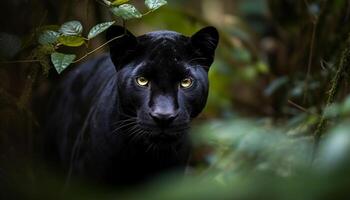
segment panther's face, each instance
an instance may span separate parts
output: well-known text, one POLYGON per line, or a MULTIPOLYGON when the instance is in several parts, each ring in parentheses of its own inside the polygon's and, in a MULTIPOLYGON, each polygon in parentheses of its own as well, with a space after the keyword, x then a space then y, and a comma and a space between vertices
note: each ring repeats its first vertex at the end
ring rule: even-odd
POLYGON ((205 106, 208 94, 208 70, 213 61, 214 56, 214 52, 218 42, 218 34, 215 28, 209 27, 203 29, 195 34, 191 37, 187 37, 175 32, 164 31, 152 32, 139 37, 134 37, 130 32, 126 32, 120 27, 114 27, 107 32, 109 40, 125 32, 127 34, 113 42, 110 47, 112 60, 117 69, 119 102, 122 111, 125 116, 122 120, 120 126, 125 126, 126 130, 130 136, 137 135, 150 140, 153 142, 164 141, 172 142, 179 138, 181 138, 189 127, 190 121, 200 113, 205 106))

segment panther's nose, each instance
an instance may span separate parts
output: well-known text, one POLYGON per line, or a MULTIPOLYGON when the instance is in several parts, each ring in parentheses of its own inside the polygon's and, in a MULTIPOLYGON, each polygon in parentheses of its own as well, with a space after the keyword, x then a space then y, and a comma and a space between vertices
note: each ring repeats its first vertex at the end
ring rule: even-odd
POLYGON ((160 126, 165 127, 170 125, 178 115, 177 113, 171 112, 152 112, 150 113, 149 113, 153 120, 160 126))
POLYGON ((179 109, 177 105, 176 99, 174 96, 170 95, 155 95, 151 100, 149 114, 153 120, 158 126, 165 127, 170 126, 173 121, 178 117, 179 109))

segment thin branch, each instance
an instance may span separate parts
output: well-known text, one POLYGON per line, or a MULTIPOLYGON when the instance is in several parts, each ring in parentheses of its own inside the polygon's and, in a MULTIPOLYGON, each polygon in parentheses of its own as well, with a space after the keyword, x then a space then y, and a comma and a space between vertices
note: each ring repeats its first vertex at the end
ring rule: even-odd
POLYGON ((302 111, 309 114, 314 114, 312 113, 307 109, 300 105, 299 105, 296 103, 290 100, 288 100, 288 103, 293 106, 302 111))
POLYGON ((149 14, 155 10, 150 10, 146 12, 147 13, 142 14, 142 18, 143 17, 149 14))
POLYGON ((318 22, 317 17, 313 22, 312 32, 310 48, 309 53, 308 64, 307 68, 307 72, 304 84, 304 91, 303 102, 306 103, 306 99, 309 87, 308 89, 308 87, 310 76, 312 63, 314 51, 315 40, 316 36, 316 31, 318 22))
POLYGON ((310 47, 309 52, 308 62, 306 78, 305 77, 304 86, 303 102, 305 105, 307 98, 307 96, 309 88, 309 82, 312 64, 313 59, 315 42, 317 26, 318 26, 318 21, 319 19, 317 15, 315 14, 311 14, 309 10, 310 5, 308 0, 304 0, 305 5, 308 13, 309 13, 312 24, 312 31, 310 47))
POLYGON ((104 43, 98 47, 87 53, 78 59, 73 62, 74 63, 75 63, 79 62, 95 52, 101 49, 111 42, 124 36, 125 34, 118 36, 111 39, 104 43))
POLYGON ((0 64, 10 64, 25 63, 31 63, 40 62, 40 60, 18 60, 14 61, 1 61, 0 64))

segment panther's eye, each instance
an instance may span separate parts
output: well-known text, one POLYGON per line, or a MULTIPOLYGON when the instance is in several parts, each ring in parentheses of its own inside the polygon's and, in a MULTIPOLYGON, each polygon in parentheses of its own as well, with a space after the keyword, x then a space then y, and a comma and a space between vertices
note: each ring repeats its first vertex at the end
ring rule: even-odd
POLYGON ((148 86, 149 82, 145 77, 138 77, 137 76, 136 81, 139 86, 143 86, 144 87, 148 86))
POLYGON ((190 88, 192 86, 193 82, 194 81, 190 78, 187 78, 183 79, 180 83, 180 85, 181 87, 187 89, 185 88, 190 88))

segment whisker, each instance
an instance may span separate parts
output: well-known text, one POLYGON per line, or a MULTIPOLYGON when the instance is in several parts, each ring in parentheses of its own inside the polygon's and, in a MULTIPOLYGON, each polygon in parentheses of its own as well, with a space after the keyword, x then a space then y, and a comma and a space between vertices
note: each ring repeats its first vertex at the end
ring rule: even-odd
POLYGON ((137 118, 135 117, 136 118, 131 118, 123 120, 115 121, 117 122, 112 123, 112 125, 119 125, 126 122, 132 121, 136 121, 137 118))
POLYGON ((139 133, 137 133, 136 137, 135 135, 136 138, 134 139, 141 139, 144 135, 144 130, 140 129, 139 133))
POLYGON ((131 123, 124 124, 118 127, 115 127, 117 128, 112 131, 115 132, 116 132, 120 130, 129 126, 135 125, 137 123, 135 122, 129 122, 131 123))
POLYGON ((132 122, 125 124, 122 125, 113 130, 112 132, 115 133, 120 130, 124 128, 132 125, 136 125, 138 123, 136 121, 132 121, 132 122))
POLYGON ((143 130, 140 136, 141 137, 145 136, 145 135, 149 133, 147 132, 149 131, 143 130))
POLYGON ((135 135, 136 130, 137 132, 139 128, 137 125, 134 125, 131 129, 127 130, 127 134, 130 134, 131 137, 134 133, 135 135))
POLYGON ((139 133, 143 130, 139 129, 137 129, 129 136, 132 136, 130 140, 130 143, 134 143, 134 142, 138 137, 137 138, 138 134, 141 134, 139 133))

